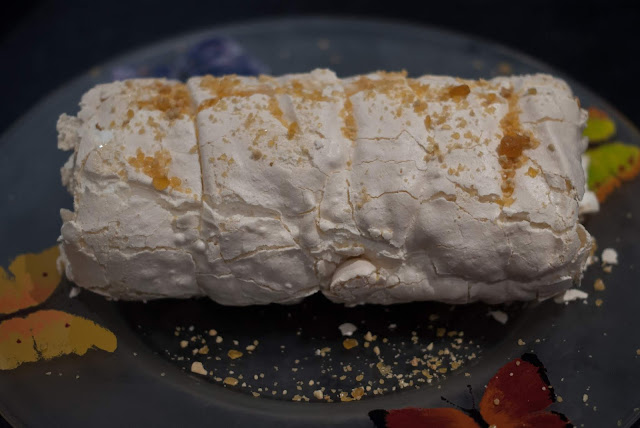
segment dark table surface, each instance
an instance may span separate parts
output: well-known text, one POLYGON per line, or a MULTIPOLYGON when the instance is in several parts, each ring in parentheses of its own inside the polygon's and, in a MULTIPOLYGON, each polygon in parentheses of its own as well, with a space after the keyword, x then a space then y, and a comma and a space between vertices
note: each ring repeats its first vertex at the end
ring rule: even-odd
POLYGON ((0 81, 3 97, 0 107, 0 133, 41 98, 64 82, 122 52, 174 35, 231 22, 291 14, 341 15, 392 19, 447 28, 496 41, 543 60, 585 84, 610 101, 636 124, 640 123, 640 105, 636 100, 640 94, 640 86, 636 77, 640 68, 640 31, 639 27, 640 9, 635 1, 574 1, 538 0, 534 2, 449 0, 436 2, 425 0, 419 2, 362 0, 325 0, 320 2, 285 0, 235 0, 231 2, 183 0, 170 2, 164 0, 142 1, 24 0, 13 5, 14 10, 0 15, 0 81))
MULTIPOLYGON (((119 0, 89 2, 78 0, 26 0, 15 4, 0 14, 0 86, 3 97, 0 103, 0 132, 4 131, 39 100, 66 81, 100 63, 133 48, 186 32, 232 22, 287 15, 338 15, 354 17, 391 19, 441 27, 496 41, 542 60, 582 82, 607 99, 635 123, 640 125, 640 88, 637 77, 640 66, 640 9, 634 1, 571 1, 539 0, 535 2, 446 0, 442 2, 421 1, 416 6, 415 2, 363 0, 325 0, 321 2, 308 2, 289 0, 235 0, 231 2, 182 0, 178 2, 119 0)), ((0 428, 8 426, 0 416, 0 428)))

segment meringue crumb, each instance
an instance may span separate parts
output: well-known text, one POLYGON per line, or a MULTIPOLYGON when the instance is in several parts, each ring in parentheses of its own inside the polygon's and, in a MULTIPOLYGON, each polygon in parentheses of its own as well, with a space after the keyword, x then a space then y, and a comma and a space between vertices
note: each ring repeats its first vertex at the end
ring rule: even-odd
POLYGON ((522 339, 518 339, 518 341, 517 342, 519 346, 524 346, 526 344, 522 339))
POLYGON ((601 255, 602 263, 604 265, 617 265, 618 263, 618 255, 616 251, 614 249, 610 248, 605 248, 607 249, 604 249, 601 255))
POLYGON ((351 395, 354 399, 358 400, 363 396, 365 392, 363 387, 357 387, 352 390, 351 395))
POLYGON ((210 337, 211 336, 215 336, 217 335, 217 331, 214 329, 210 329, 208 333, 210 337))
POLYGON ((350 338, 344 340, 343 343, 344 348, 349 350, 357 346, 358 346, 358 341, 355 339, 350 338))
POLYGON ((580 299, 583 300, 588 298, 588 294, 582 290, 574 289, 569 289, 564 292, 553 298, 555 303, 566 303, 580 299))
POLYGON ((557 402, 561 403, 562 401, 563 403, 563 399, 562 397, 558 395, 556 398, 557 402))
POLYGON ((315 390, 313 393, 313 394, 315 398, 320 400, 323 399, 324 394, 323 393, 321 390, 315 390))
POLYGON ((189 342, 185 340, 182 340, 180 343, 180 347, 182 348, 186 348, 188 346, 189 342))
POLYGON ((587 394, 583 394, 583 402, 587 402, 589 397, 588 396, 587 394))
POLYGON ((233 377, 226 377, 223 381, 223 383, 232 386, 236 386, 238 383, 238 379, 237 379, 233 377))
POLYGON ((318 349, 315 351, 315 355, 325 357, 327 353, 328 353, 332 350, 331 349, 330 347, 323 347, 325 348, 318 349))
POLYGON ((497 398, 496 397, 493 401, 494 405, 496 405, 496 406, 500 404, 500 400, 497 398))
POLYGON ((605 285, 602 279, 598 278, 594 281, 594 289, 597 291, 604 291, 605 289, 605 285))
POLYGON ((488 314, 490 316, 495 320, 503 325, 507 323, 508 319, 508 315, 504 312, 499 310, 495 311, 489 311, 488 314))
POLYGON ((194 362, 193 362, 191 366, 191 372, 196 373, 202 375, 207 375, 208 373, 206 369, 204 369, 203 364, 200 362, 196 362, 198 361, 194 362))
POLYGON ((230 350, 229 350, 227 354, 229 358, 234 359, 240 358, 243 354, 242 352, 232 349, 230 350))
POLYGON ((215 341, 219 344, 219 343, 223 342, 223 340, 222 336, 217 336, 215 341))
POLYGON ((601 299, 596 299, 595 301, 595 305, 598 307, 602 306, 603 302, 603 300, 601 299))
POLYGON ((353 334, 357 329, 357 328, 354 324, 350 323, 344 323, 338 326, 340 331, 343 336, 352 336, 353 334))

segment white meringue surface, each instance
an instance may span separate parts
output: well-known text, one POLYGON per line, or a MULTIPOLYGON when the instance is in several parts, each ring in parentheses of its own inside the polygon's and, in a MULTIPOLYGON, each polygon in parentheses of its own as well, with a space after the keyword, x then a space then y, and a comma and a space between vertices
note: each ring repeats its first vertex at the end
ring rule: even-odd
POLYGON ((460 304, 480 300, 492 303, 547 298, 578 283, 593 240, 578 221, 578 205, 586 188, 581 156, 587 145, 581 134, 586 118, 565 82, 547 75, 514 76, 475 81, 443 76, 407 78, 405 74, 381 72, 341 79, 327 69, 275 77, 192 77, 186 84, 158 79, 133 80, 97 86, 84 96, 78 117, 62 116, 58 124, 60 149, 75 151, 62 170, 63 182, 74 196, 74 212, 64 211, 61 244, 68 277, 82 287, 120 299, 205 296, 227 305, 294 303, 319 290, 333 301, 349 304, 406 302, 427 299, 460 304))

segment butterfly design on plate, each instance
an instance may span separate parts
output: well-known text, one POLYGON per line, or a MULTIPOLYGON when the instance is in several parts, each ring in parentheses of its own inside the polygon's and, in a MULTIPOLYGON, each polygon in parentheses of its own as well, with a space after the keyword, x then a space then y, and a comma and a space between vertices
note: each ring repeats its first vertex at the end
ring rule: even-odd
MULTIPOLYGON (((573 426, 563 414, 545 410, 557 400, 543 366, 535 354, 525 353, 521 357, 509 362, 500 369, 489 382, 477 409, 474 400, 472 409, 454 408, 408 408, 393 410, 372 410, 368 415, 378 428, 565 428, 573 426)), ((447 400, 443 396, 443 400, 455 406, 447 400)))
POLYGON ((62 278, 61 272, 57 270, 57 261, 60 253, 57 245, 36 254, 29 253, 19 255, 10 263, 8 272, 0 265, 0 371, 14 369, 25 363, 49 359, 70 354, 84 355, 89 349, 101 349, 108 352, 114 352, 117 347, 117 338, 112 332, 88 319, 55 309, 34 309, 49 299, 58 288, 62 278), (20 312, 27 316, 16 316, 20 312))

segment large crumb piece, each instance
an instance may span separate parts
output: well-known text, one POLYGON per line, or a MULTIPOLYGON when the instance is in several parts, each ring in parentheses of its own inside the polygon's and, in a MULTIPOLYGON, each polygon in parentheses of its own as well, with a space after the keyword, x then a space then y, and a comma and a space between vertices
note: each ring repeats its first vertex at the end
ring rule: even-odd
POLYGON ((196 373, 202 375, 207 375, 208 373, 206 369, 204 368, 202 363, 195 361, 197 362, 193 362, 191 366, 191 372, 196 373))

